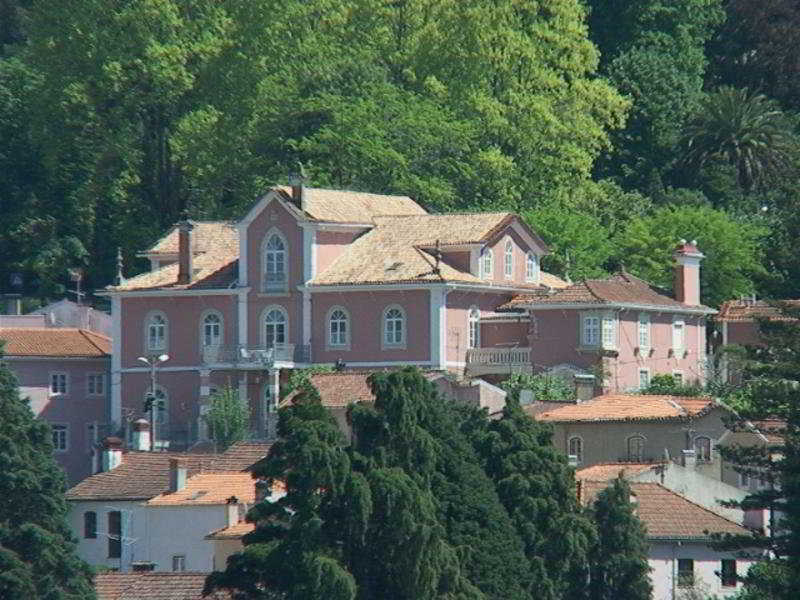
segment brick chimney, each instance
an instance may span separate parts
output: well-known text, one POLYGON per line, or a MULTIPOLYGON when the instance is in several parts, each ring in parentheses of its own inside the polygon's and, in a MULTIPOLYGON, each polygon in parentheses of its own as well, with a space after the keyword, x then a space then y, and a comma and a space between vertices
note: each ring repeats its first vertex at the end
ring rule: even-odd
POLYGON ((292 192, 292 201, 298 209, 305 211, 307 206, 307 192, 305 186, 307 179, 302 163, 298 162, 294 170, 289 175, 289 182, 292 192))
POLYGON ((184 463, 182 463, 178 458, 170 458, 169 465, 170 484, 169 491, 172 492, 176 492, 181 490, 186 486, 187 476, 187 469, 184 463))
POLYGON ((133 422, 132 427, 133 432, 132 439, 132 443, 133 449, 137 451, 148 452, 151 450, 150 430, 150 423, 145 419, 141 418, 133 422))
POLYGON ((239 522, 240 512, 240 504, 236 496, 230 496, 226 502, 226 526, 230 527, 237 524, 239 522))
POLYGON ((122 460, 122 453, 123 441, 117 437, 107 437, 103 440, 102 465, 102 470, 105 472, 112 470, 121 464, 122 460))
POLYGON ((677 301, 687 305, 694 306, 700 305, 700 280, 699 275, 700 263, 704 256, 698 249, 695 241, 688 242, 683 238, 677 246, 673 255, 676 261, 674 279, 674 296, 677 301))
POLYGON ((182 285, 186 285, 190 283, 192 278, 193 261, 192 242, 192 231, 194 227, 187 218, 178 223, 179 245, 179 257, 178 262, 179 266, 178 279, 178 284, 182 285))

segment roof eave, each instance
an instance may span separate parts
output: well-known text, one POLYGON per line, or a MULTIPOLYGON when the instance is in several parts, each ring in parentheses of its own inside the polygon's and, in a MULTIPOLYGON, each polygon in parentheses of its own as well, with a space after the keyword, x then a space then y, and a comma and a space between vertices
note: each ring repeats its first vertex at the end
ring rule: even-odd
POLYGON ((528 310, 549 310, 582 309, 611 308, 656 311, 686 314, 701 314, 708 315, 717 314, 718 311, 709 307, 701 306, 696 307, 664 305, 629 303, 603 301, 602 300, 595 302, 569 302, 538 304, 534 302, 521 302, 517 305, 528 310))

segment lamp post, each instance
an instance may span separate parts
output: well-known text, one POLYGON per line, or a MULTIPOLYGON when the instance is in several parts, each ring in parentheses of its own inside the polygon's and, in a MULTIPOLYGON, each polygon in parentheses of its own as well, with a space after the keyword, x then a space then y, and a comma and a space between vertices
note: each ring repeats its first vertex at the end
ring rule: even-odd
POLYGON ((169 360, 168 354, 162 354, 158 356, 152 355, 148 357, 141 356, 137 359, 150 367, 150 374, 151 384, 149 398, 146 400, 144 410, 145 412, 150 411, 150 424, 151 452, 155 451, 156 439, 156 391, 156 367, 160 364, 169 360))

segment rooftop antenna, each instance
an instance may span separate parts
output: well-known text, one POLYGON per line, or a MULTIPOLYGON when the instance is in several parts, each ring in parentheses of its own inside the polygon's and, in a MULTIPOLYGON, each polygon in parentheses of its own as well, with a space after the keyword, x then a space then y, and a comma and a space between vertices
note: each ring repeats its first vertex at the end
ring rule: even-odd
POLYGON ((68 294, 69 293, 75 294, 76 298, 76 303, 81 306, 82 300, 86 294, 81 291, 81 282, 83 277, 83 273, 82 269, 78 268, 70 268, 68 272, 70 280, 76 284, 76 290, 67 290, 68 294))

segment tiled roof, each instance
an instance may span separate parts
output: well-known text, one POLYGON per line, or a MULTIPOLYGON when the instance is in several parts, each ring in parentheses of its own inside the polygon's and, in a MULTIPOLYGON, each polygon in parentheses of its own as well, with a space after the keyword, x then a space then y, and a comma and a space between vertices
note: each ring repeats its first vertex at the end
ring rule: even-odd
POLYGON ((576 470, 575 475, 576 479, 594 481, 612 481, 622 473, 624 477, 631 477, 652 469, 658 464, 650 463, 602 463, 576 470))
MULTIPOLYGON (((195 255, 210 252, 219 253, 238 254, 238 232, 235 223, 220 221, 192 221, 192 247, 195 255)), ((178 245, 179 235, 177 225, 175 225, 150 248, 141 254, 155 258, 159 255, 176 255, 178 251, 178 245)))
POLYGON ((4 351, 6 355, 25 356, 84 357, 109 357, 112 351, 110 338, 87 330, 68 328, 0 328, 0 340, 6 342, 4 351))
POLYGON ((784 431, 786 427, 786 421, 778 419, 765 419, 767 420, 751 421, 752 425, 757 428, 760 433, 765 436, 769 444, 783 444, 785 440, 784 435, 784 431))
POLYGON ((550 305, 573 304, 589 304, 606 305, 629 304, 690 309, 696 309, 706 312, 714 312, 710 308, 703 306, 696 307, 680 303, 668 295, 666 291, 657 288, 627 272, 623 271, 604 279, 589 279, 566 287, 556 292, 544 292, 520 295, 501 307, 500 310, 513 310, 523 308, 534 308, 550 305))
POLYGON ((98 473, 85 479, 69 490, 66 495, 68 500, 140 500, 153 498, 169 489, 169 471, 170 459, 177 458, 187 467, 189 477, 197 473, 213 471, 244 471, 264 456, 268 450, 269 445, 261 445, 262 450, 256 451, 254 447, 241 448, 235 445, 221 455, 157 452, 128 452, 123 454, 121 464, 111 471, 98 473))
POLYGON ((180 572, 133 572, 127 573, 107 572, 95 574, 94 584, 98 600, 230 600, 231 596, 226 592, 216 592, 203 598, 202 593, 208 573, 180 572))
MULTIPOLYGON (((451 281, 484 285, 493 285, 493 283, 451 266, 446 261, 446 254, 437 267, 433 249, 438 239, 443 251, 450 245, 486 242, 517 218, 511 213, 477 213, 472 214, 423 215, 407 216, 374 217, 375 227, 348 246, 330 266, 311 281, 311 285, 337 285, 451 281)), ((529 287, 533 290, 542 286, 515 284, 515 287, 529 287)), ((557 278, 545 275, 556 283, 557 278)), ((502 283, 501 287, 507 287, 508 283, 502 283)))
MULTIPOLYGON (((345 190, 339 190, 305 187, 304 191, 306 200, 306 214, 314 220, 329 222, 350 223, 369 223, 375 216, 390 215, 423 215, 427 212, 409 196, 387 195, 345 190)), ((285 200, 291 202, 291 186, 279 186, 275 188, 281 192, 285 200)))
MULTIPOLYGON (((372 372, 337 372, 335 373, 322 373, 314 374, 309 377, 310 381, 318 391, 323 405, 329 407, 345 407, 352 403, 363 401, 370 402, 374 401, 374 397, 366 380, 372 372)), ((288 405, 300 393, 296 390, 282 402, 288 405)))
POLYGON ((213 469, 221 471, 240 471, 248 469, 267 455, 271 446, 271 443, 252 441, 242 441, 232 444, 224 453, 214 456, 213 469))
POLYGON ((633 395, 611 394, 600 396, 588 401, 569 405, 535 415, 536 420, 550 422, 588 422, 681 419, 700 416, 715 406, 715 401, 708 397, 684 397, 664 395, 633 395))
POLYGON ((205 539, 218 540, 223 540, 240 539, 255 529, 255 524, 246 522, 240 522, 236 524, 216 530, 207 535, 205 539))
MULTIPOLYGON (((636 501, 636 514, 646 527, 648 539, 669 539, 702 540, 708 539, 710 533, 748 534, 749 530, 734 522, 716 514, 657 483, 641 482, 632 482, 630 486, 636 501)), ((581 481, 579 486, 582 502, 587 505, 594 500, 599 492, 609 486, 609 482, 581 481)))
MULTIPOLYGON (((759 318, 767 318, 773 320, 785 320, 789 318, 780 315, 780 311, 778 307, 766 302, 762 300, 733 300, 724 302, 721 306, 718 315, 714 318, 720 321, 731 322, 752 322, 759 318)), ((786 305, 791 308, 796 308, 800 307, 800 300, 784 300, 778 302, 786 305)))
POLYGON ((175 492, 165 492, 150 499, 146 504, 156 506, 197 505, 208 505, 225 504, 230 497, 235 496, 241 503, 252 504, 255 500, 255 482, 249 472, 232 472, 212 472, 200 473, 189 477, 184 488, 175 492))

